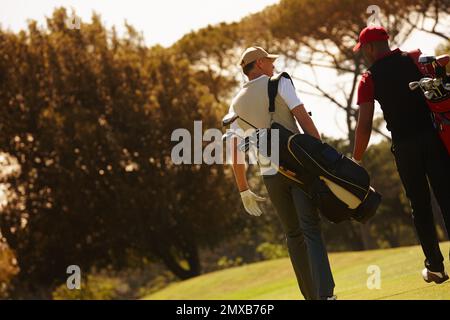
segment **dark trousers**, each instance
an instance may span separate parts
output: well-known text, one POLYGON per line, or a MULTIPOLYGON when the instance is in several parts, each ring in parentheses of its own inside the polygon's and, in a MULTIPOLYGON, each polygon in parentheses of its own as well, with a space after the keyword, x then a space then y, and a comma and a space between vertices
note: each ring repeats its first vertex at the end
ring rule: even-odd
POLYGON ((300 290, 307 301, 321 299, 332 296, 335 286, 330 266, 326 248, 321 233, 319 212, 312 202, 296 183, 279 173, 272 176, 263 176, 270 198, 276 210, 286 236, 287 245, 290 257, 300 290))
POLYGON ((425 265, 430 271, 440 272, 444 270, 443 257, 440 250, 432 211, 431 200, 429 185, 432 187, 438 203, 441 209, 447 231, 450 232, 450 158, 444 145, 435 131, 429 131, 419 135, 399 141, 394 140, 393 149, 399 174, 403 183, 407 196, 411 203, 413 220, 422 248, 426 258, 425 265))

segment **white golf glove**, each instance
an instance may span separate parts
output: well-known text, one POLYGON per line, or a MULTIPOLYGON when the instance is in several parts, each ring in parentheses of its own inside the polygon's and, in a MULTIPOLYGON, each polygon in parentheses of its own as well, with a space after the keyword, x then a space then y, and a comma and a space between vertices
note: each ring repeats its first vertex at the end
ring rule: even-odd
POLYGON ((240 193, 241 197, 244 207, 249 214, 253 216, 257 216, 258 217, 262 215, 262 212, 259 207, 257 202, 262 202, 266 200, 265 198, 261 197, 260 197, 255 194, 249 189, 240 193))

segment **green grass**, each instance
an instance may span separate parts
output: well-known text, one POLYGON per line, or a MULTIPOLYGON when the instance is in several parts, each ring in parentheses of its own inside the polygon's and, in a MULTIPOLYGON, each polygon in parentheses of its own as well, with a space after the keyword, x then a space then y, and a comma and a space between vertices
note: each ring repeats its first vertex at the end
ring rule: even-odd
MULTIPOLYGON (((440 285, 428 284, 423 281, 420 273, 423 267, 423 254, 419 246, 392 249, 358 252, 334 253, 329 255, 336 285, 335 292, 340 300, 356 300, 391 299, 395 300, 412 299, 441 299, 450 300, 450 281, 440 285), (376 265, 380 267, 381 273, 381 289, 368 290, 366 282, 369 276, 366 269, 371 265, 376 265)), ((281 259, 252 264, 203 275, 186 281, 175 283, 162 290, 143 298, 151 300, 272 300, 297 300, 301 299, 293 271, 289 259, 281 259)), ((447 270, 450 270, 448 259, 450 243, 441 243, 441 250, 445 258, 447 270)))

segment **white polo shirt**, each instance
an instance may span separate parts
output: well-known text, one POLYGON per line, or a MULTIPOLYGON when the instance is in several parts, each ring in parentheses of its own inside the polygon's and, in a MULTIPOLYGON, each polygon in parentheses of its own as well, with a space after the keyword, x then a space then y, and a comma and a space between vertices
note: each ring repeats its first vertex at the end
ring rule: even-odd
MULTIPOLYGON (((298 96, 294 86, 290 80, 284 77, 281 77, 279 82, 278 89, 278 93, 283 99, 291 111, 296 107, 304 104, 298 96)), ((237 121, 236 121, 231 124, 230 129, 233 131, 241 129, 237 121)), ((263 77, 270 78, 266 75, 261 75, 261 76, 246 83, 249 84, 254 82, 263 77)), ((233 103, 232 103, 229 109, 229 113, 234 112, 233 103)))

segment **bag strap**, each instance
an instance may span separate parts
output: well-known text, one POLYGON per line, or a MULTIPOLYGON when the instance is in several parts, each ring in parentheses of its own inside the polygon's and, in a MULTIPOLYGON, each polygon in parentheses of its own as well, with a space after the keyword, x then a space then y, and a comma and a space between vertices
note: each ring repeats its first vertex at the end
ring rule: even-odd
POLYGON ((275 110, 275 103, 276 97, 278 94, 279 81, 280 81, 282 77, 289 79, 294 86, 295 88, 295 86, 292 79, 288 73, 286 72, 281 73, 281 74, 274 76, 269 79, 268 86, 269 106, 269 112, 272 117, 275 110))

